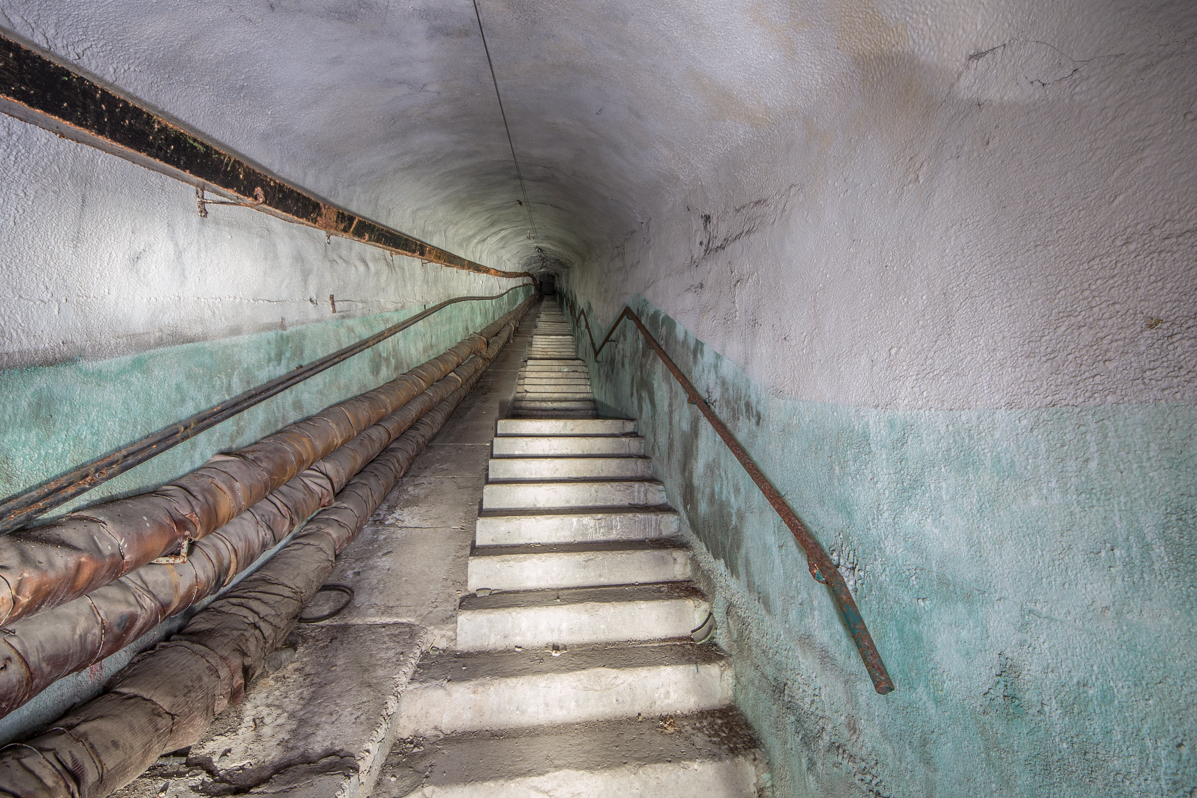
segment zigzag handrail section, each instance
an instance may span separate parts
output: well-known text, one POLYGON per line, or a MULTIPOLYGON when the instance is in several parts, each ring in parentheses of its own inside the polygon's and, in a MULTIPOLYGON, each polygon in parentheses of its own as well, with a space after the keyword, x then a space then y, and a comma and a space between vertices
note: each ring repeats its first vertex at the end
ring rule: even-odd
POLYGON ((710 424, 774 509, 807 555, 810 573, 816 580, 827 586, 852 637, 877 692, 882 695, 892 692, 895 688, 845 580, 822 547, 724 423, 715 413, 695 387, 666 353, 630 306, 625 306, 600 344, 596 346, 587 314, 567 294, 560 294, 568 308, 573 324, 578 327, 584 321, 595 360, 611 339, 625 318, 634 324, 650 347, 681 386, 690 401, 710 424))
POLYGON ((201 216, 206 214, 206 204, 232 204, 254 209, 335 235, 444 266, 502 278, 530 277, 529 273, 503 271, 484 266, 328 203, 306 190, 290 184, 219 143, 86 74, 82 70, 6 31, 0 34, 0 112, 196 186, 201 216), (212 190, 235 201, 205 200, 202 192, 212 190))
POLYGON ((444 301, 400 322, 304 366, 299 367, 216 405, 168 426, 20 494, 12 496, 0 503, 0 535, 17 529, 56 507, 151 459, 207 430, 385 340, 448 307, 461 302, 496 300, 530 285, 524 283, 494 296, 465 296, 444 301))

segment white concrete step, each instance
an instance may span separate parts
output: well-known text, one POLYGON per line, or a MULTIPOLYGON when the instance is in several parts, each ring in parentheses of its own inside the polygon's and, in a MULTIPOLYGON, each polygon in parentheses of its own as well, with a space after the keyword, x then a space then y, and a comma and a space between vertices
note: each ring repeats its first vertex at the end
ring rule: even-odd
POLYGON ((526 411, 519 407, 512 407, 509 412, 512 418, 517 419, 527 418, 532 419, 592 419, 597 417, 597 412, 593 407, 584 410, 538 409, 530 409, 526 411))
POLYGON ((549 546, 539 545, 477 548, 470 557, 467 566, 467 590, 472 593, 485 589, 505 591, 643 584, 684 581, 691 577, 689 552, 677 541, 652 541, 605 543, 575 543, 549 546))
POLYGON ((520 369, 519 374, 523 376, 558 374, 588 376, 588 371, 585 365, 540 365, 530 364, 520 369))
POLYGON ((543 374, 521 375, 517 378, 517 384, 579 384, 590 385, 590 380, 587 374, 581 373, 563 374, 543 374))
POLYGON ((530 419, 515 420, 505 419, 498 420, 496 428, 497 435, 504 436, 583 436, 606 435, 616 436, 635 435, 635 422, 631 420, 606 418, 583 421, 538 421, 530 419))
POLYGON ((575 357, 569 358, 533 358, 529 357, 527 364, 527 368, 542 366, 550 367, 555 366, 577 366, 585 368, 585 361, 575 357))
POLYGON ((563 588, 463 596, 457 614, 457 648, 463 651, 494 651, 520 646, 575 645, 686 638, 706 620, 711 605, 702 593, 685 581, 659 584, 605 587, 563 588))
POLYGON ((549 383, 517 386, 517 394, 521 392, 530 393, 550 393, 554 394, 569 393, 580 393, 591 394, 591 388, 588 382, 584 383, 549 383))
POLYGON ((663 484, 654 480, 611 480, 613 481, 531 482, 492 483, 483 486, 482 511, 585 508, 638 507, 661 506, 668 503, 663 484))
POLYGON ((732 673, 730 663, 714 648, 686 643, 660 645, 579 647, 556 651, 444 652, 423 659, 398 705, 398 737, 427 736, 471 731, 522 728, 644 716, 678 715, 725 707, 732 700, 732 673))
POLYGON ((680 518, 674 510, 647 509, 616 511, 571 513, 503 514, 481 514, 476 521, 476 545, 480 547, 531 544, 550 544, 576 542, 631 541, 650 539, 671 538, 680 534, 680 518))
POLYGON ((587 399, 579 399, 575 401, 557 400, 553 399, 541 401, 521 398, 513 403, 513 410, 518 410, 530 415, 533 411, 580 410, 596 410, 594 402, 587 399))
POLYGON ((627 455, 644 456, 644 439, 638 436, 609 437, 605 436, 498 436, 492 440, 492 456, 497 457, 627 455))
POLYGON ((487 731, 428 738, 410 738, 397 742, 386 762, 372 798, 626 798, 759 798, 767 791, 766 765, 750 727, 739 713, 729 708, 682 715, 653 716, 494 732, 487 731))
POLYGON ((641 457, 591 457, 555 458, 492 458, 488 465, 488 478, 490 482, 548 480, 624 479, 649 479, 653 477, 650 458, 641 457))

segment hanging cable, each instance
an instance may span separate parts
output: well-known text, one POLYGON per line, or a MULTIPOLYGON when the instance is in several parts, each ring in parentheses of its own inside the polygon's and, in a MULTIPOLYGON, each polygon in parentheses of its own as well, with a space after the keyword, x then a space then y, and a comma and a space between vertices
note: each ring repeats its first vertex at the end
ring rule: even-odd
POLYGON ((516 173, 523 198, 523 205, 527 212, 532 231, 533 239, 539 242, 539 236, 532 212, 531 205, 522 172, 514 147, 509 125, 503 104, 492 59, 487 42, 477 0, 473 0, 476 15, 482 40, 502 118, 509 144, 516 173))

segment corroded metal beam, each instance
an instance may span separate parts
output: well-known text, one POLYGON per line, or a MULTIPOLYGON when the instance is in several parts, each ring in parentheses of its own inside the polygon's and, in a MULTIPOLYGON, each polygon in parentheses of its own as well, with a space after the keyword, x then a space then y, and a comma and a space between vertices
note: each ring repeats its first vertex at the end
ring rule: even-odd
POLYGON ((56 57, 6 33, 0 33, 0 111, 172 177, 281 218, 400 254, 450 267, 503 278, 525 278, 529 273, 496 270, 466 259, 338 207, 288 183, 208 137, 124 94, 56 57))

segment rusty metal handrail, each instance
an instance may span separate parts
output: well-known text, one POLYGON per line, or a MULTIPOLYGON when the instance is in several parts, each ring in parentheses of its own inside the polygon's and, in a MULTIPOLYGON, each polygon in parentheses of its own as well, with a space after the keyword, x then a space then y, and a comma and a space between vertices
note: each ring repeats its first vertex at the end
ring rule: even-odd
POLYGON ((15 530, 68 501, 196 436, 204 431, 361 352, 374 346, 451 305, 462 302, 498 299, 529 284, 523 283, 494 296, 467 296, 446 300, 400 322, 304 366, 295 369, 216 405, 161 429, 114 451, 76 467, 70 471, 20 494, 12 496, 0 503, 0 535, 15 530))
POLYGON ((560 294, 569 308, 572 323, 577 326, 584 320, 596 361, 624 319, 630 319, 649 345, 684 390, 689 400, 710 424, 780 517, 807 555, 810 573, 817 581, 827 586, 852 637, 877 692, 882 695, 892 692, 895 688, 845 580, 816 539, 724 423, 715 413, 700 393, 662 348, 637 315, 628 305, 624 307, 600 345, 596 346, 587 314, 567 294, 560 294))

